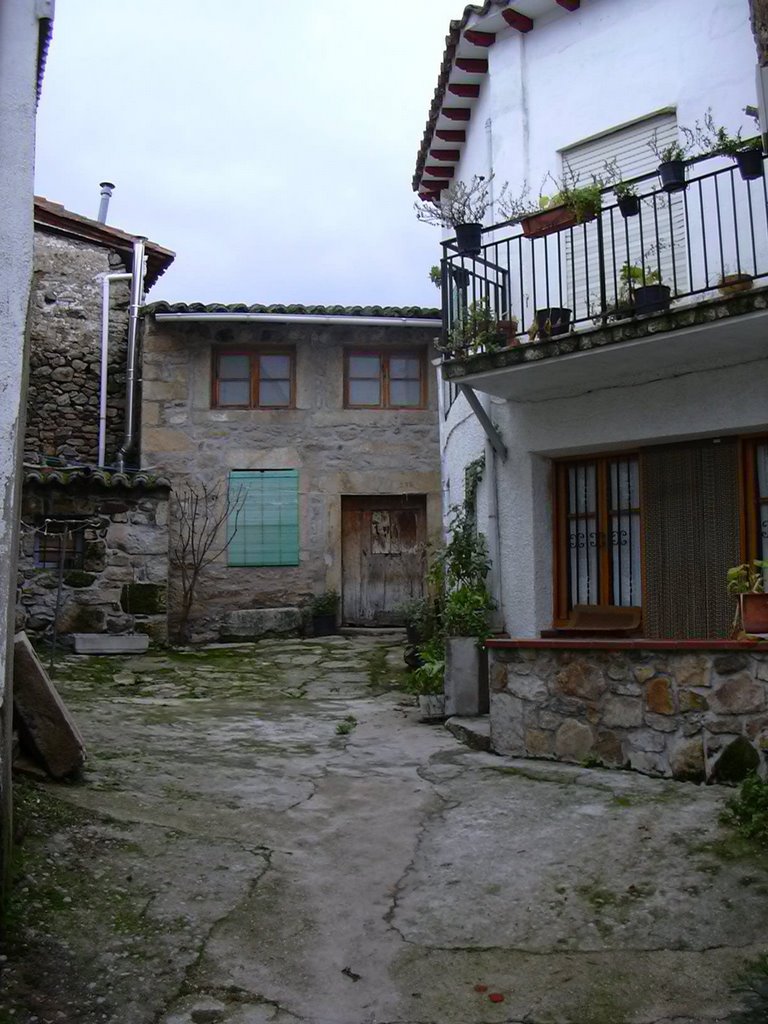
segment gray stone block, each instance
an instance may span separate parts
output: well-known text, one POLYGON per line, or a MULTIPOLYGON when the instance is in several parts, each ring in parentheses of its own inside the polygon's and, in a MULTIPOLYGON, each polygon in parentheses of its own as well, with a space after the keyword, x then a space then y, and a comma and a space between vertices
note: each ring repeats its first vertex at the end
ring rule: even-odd
POLYGON ((149 636, 144 633, 116 635, 107 634, 73 633, 74 647, 76 653, 105 655, 110 654, 143 653, 148 649, 149 641, 149 636))
POLYGON ((266 637, 297 635, 300 631, 302 620, 300 608, 294 607, 280 607, 278 608, 261 608, 240 610, 229 613, 225 618, 220 629, 220 637, 221 641, 256 640, 266 637))
POLYGON ((55 778, 60 778, 71 774, 81 767, 85 759, 85 745, 78 729, 24 633, 16 634, 14 642, 14 709, 23 727, 23 733, 49 774, 55 778))
POLYGON ((446 640, 445 690, 447 715, 471 716, 480 714, 480 654, 475 638, 463 637, 457 637, 446 640))

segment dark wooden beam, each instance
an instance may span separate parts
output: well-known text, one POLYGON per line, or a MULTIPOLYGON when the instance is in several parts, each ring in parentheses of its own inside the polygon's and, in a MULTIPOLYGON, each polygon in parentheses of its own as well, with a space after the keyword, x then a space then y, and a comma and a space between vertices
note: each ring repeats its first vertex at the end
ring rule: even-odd
POLYGON ((439 178, 441 177, 452 178, 455 172, 453 167, 439 166, 433 166, 429 165, 424 167, 424 173, 439 178))
POLYGON ((504 19, 509 26, 522 33, 526 33, 532 30, 534 25, 533 20, 525 15, 514 10, 508 8, 501 11, 504 19))
POLYGON ((452 83, 448 85, 448 92, 459 97, 472 98, 478 98, 480 91, 480 87, 478 84, 462 83, 452 83))
POLYGON ((555 0, 555 2, 566 10, 570 12, 574 12, 578 10, 580 6, 580 0, 555 0))
POLYGON ((441 114, 450 120, 461 121, 469 121, 471 114, 471 108, 462 108, 442 107, 441 114))
POLYGON ((481 47, 490 47, 495 41, 496 36, 495 33, 490 33, 468 29, 463 34, 465 39, 472 44, 481 47))
POLYGON ((464 143, 466 140, 466 133, 464 130, 438 129, 435 132, 435 136, 441 140, 441 141, 455 143, 464 143))
POLYGON ((434 148, 429 150, 430 156, 437 160, 449 162, 458 162, 460 158, 460 151, 457 149, 446 149, 434 148))
POLYGON ((455 61, 455 66, 460 70, 472 74, 486 74, 488 71, 488 59, 457 57, 455 61))
POLYGON ((451 183, 447 180, 428 180, 422 179, 421 186, 426 190, 439 194, 440 191, 449 187, 451 183))

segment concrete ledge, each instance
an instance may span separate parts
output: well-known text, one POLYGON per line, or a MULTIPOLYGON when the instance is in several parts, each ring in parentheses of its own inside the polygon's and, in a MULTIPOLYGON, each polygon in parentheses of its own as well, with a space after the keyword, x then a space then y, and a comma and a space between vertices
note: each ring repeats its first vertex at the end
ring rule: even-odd
POLYGON ((142 653, 148 650, 149 643, 149 635, 140 633, 136 634, 117 635, 94 633, 72 633, 75 653, 100 655, 142 653))

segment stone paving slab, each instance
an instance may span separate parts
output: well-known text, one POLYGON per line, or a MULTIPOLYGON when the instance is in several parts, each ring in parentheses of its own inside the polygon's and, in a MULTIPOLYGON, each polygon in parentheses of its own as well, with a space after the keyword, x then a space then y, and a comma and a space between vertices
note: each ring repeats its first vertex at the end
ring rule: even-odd
POLYGON ((389 638, 356 636, 289 643, 309 674, 286 687, 286 644, 279 641, 125 659, 65 658, 56 679, 92 750, 82 785, 21 787, 28 828, 25 868, 14 902, 23 922, 8 945, 3 1002, 14 1020, 90 1024, 262 1024, 735 1024, 741 997, 733 989, 741 970, 767 948, 768 864, 717 824, 728 791, 555 763, 513 760, 469 750, 440 726, 419 725, 416 706, 394 687, 401 681, 400 649, 389 638))

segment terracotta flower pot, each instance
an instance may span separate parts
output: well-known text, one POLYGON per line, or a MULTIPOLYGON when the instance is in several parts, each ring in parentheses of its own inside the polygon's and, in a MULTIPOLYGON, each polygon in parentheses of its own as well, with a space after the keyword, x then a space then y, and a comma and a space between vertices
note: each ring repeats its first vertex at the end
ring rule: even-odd
POLYGON ((751 290, 753 285, 753 279, 750 274, 737 273, 724 275, 720 280, 718 284, 718 290, 723 295, 730 295, 751 290))
POLYGON ((768 636, 768 593, 747 593, 739 595, 741 610, 742 625, 745 633, 761 636, 768 636))
MULTIPOLYGON (((520 222, 524 236, 530 238, 542 237, 559 230, 574 226, 578 223, 576 215, 573 211, 564 206, 557 206, 523 218, 520 222)), ((594 219, 594 215, 584 220, 594 219)))

